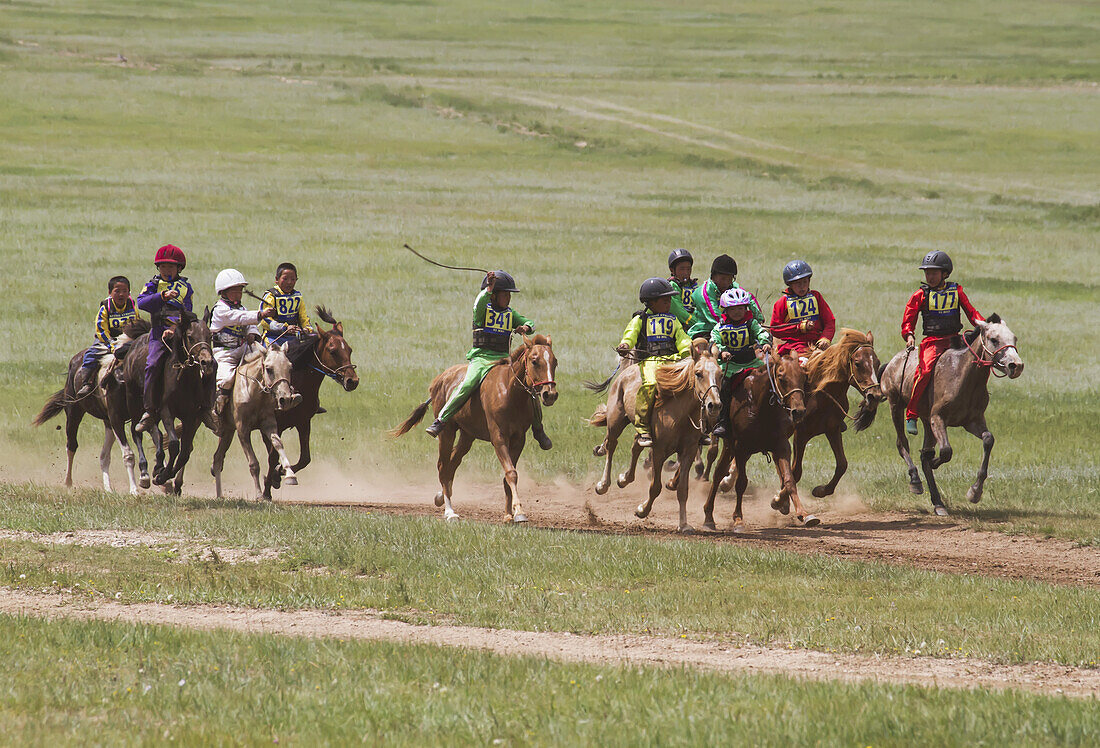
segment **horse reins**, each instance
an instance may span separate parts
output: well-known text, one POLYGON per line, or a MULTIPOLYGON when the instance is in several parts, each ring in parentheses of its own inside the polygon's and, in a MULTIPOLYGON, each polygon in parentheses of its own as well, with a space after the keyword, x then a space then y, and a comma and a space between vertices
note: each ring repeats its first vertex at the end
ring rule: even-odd
POLYGON ((995 363, 996 356, 1008 349, 1015 349, 1018 354, 1018 349, 1015 344, 1007 344, 1002 346, 991 352, 986 345, 979 332, 978 339, 981 343, 983 352, 987 353, 991 356, 988 361, 982 358, 976 350, 971 346, 970 342, 966 342, 967 347, 975 358, 975 364, 981 368, 988 368, 994 376, 1000 378, 1008 377, 1008 372, 998 373, 999 369, 995 363))
MULTIPOLYGON (((873 346, 867 343, 863 343, 855 347, 850 353, 848 362, 849 370, 849 383, 857 389, 865 399, 867 396, 867 392, 876 386, 880 385, 880 383, 874 382, 865 387, 861 386, 855 379, 853 365, 855 352, 863 348, 871 348, 873 351, 873 346)), ((842 415, 847 419, 854 421, 857 419, 848 413, 848 408, 835 398, 826 389, 823 388, 815 390, 815 394, 819 393, 824 395, 828 398, 842 411, 842 415)))
POLYGON ((765 354, 765 364, 770 387, 773 397, 773 401, 776 397, 778 400, 776 404, 780 405, 790 413, 793 411, 786 403, 786 399, 796 392, 801 392, 805 398, 805 392, 803 388, 793 388, 784 394, 779 393, 779 387, 770 365, 770 355, 765 354))
MULTIPOLYGON (((514 379, 529 395, 533 399, 537 399, 539 396, 537 388, 548 385, 556 385, 556 381, 550 379, 529 385, 518 377, 513 366, 509 366, 514 379)), ((526 353, 524 359, 524 378, 530 378, 529 367, 529 363, 526 359, 526 353)))
POLYGON ((204 347, 212 353, 211 345, 205 341, 200 340, 184 350, 187 356, 186 361, 174 363, 173 367, 177 369, 185 369, 202 364, 194 355, 194 351, 198 348, 204 347))

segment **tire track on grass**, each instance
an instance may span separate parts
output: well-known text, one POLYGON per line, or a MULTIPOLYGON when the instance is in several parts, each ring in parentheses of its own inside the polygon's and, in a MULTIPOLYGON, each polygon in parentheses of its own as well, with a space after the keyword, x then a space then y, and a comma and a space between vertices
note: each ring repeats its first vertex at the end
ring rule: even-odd
POLYGON ((127 605, 108 600, 0 588, 0 613, 48 619, 71 619, 174 626, 209 631, 219 630, 347 640, 368 640, 474 649, 506 656, 537 656, 559 661, 634 666, 683 667, 728 674, 774 674, 814 681, 874 682, 958 689, 1020 690, 1041 694, 1088 698, 1100 697, 1100 670, 1041 663, 1002 665, 979 659, 943 659, 827 653, 810 650, 736 645, 729 643, 627 635, 575 635, 563 632, 538 632, 451 625, 419 625, 388 619, 376 611, 342 611, 338 616, 316 610, 287 611, 229 606, 191 606, 142 603, 127 605))

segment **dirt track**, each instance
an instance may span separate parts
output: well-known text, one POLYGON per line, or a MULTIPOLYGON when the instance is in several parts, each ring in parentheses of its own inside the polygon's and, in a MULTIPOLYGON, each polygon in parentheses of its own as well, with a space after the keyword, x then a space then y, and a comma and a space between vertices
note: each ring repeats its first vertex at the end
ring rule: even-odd
POLYGON ((55 619, 99 620, 168 625, 198 629, 277 634, 305 637, 390 641, 476 649, 503 655, 540 656, 560 661, 660 666, 679 666, 724 673, 775 673, 812 680, 869 681, 955 688, 1018 689, 1038 693, 1090 698, 1100 697, 1100 670, 1046 664, 1000 665, 981 660, 886 657, 730 645, 726 643, 637 636, 585 636, 551 632, 535 632, 448 625, 426 626, 385 619, 373 611, 343 611, 339 616, 311 610, 283 611, 221 606, 186 606, 155 604, 126 605, 107 600, 51 594, 41 594, 0 588, 0 613, 55 619))

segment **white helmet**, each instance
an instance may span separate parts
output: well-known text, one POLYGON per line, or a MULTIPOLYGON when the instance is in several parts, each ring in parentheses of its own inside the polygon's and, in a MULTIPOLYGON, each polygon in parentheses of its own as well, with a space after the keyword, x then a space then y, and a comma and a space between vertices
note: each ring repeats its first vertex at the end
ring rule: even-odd
POLYGON ((743 288, 731 288, 724 292, 720 299, 720 307, 725 308, 741 305, 748 305, 752 303, 752 294, 743 288))
POLYGON ((248 282, 240 271, 232 268, 228 268, 223 270, 217 275, 215 283, 216 292, 220 294, 226 290, 238 286, 247 286, 248 282))

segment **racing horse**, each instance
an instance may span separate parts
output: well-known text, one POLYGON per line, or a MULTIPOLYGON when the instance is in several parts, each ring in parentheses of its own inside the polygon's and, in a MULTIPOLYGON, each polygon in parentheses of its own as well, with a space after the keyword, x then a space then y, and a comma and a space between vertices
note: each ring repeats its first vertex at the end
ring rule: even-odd
MULTIPOLYGON (((114 442, 118 440, 123 456, 131 495, 137 495, 139 482, 135 474, 135 455, 126 436, 125 425, 129 418, 112 405, 120 390, 114 383, 114 377, 106 371, 106 366, 99 368, 99 379, 104 388, 97 387, 89 396, 75 398, 75 377, 82 363, 84 350, 70 360, 65 384, 62 389, 52 395, 32 422, 36 426, 40 426, 64 410, 66 417, 67 466, 64 485, 71 488, 73 463, 78 444, 79 426, 85 414, 104 422, 104 441, 100 454, 100 464, 104 490, 113 491, 110 479, 111 450, 114 442)), ((146 320, 135 320, 128 324, 127 333, 134 337, 148 332, 149 324, 146 320)), ((147 488, 150 484, 144 452, 139 449, 140 457, 140 485, 147 488)), ((133 431, 134 422, 130 420, 130 433, 140 448, 140 433, 133 431)))
MULTIPOLYGON (((182 489, 184 470, 193 450, 194 437, 200 425, 204 411, 210 407, 215 383, 216 365, 211 346, 212 336, 208 325, 209 309, 201 320, 190 311, 183 311, 179 321, 169 327, 168 352, 163 363, 160 420, 167 439, 167 461, 163 462, 163 442, 154 429, 153 439, 157 446, 157 460, 152 483, 164 486, 166 492, 179 495, 182 489), (181 424, 178 432, 176 426, 177 418, 181 424)), ((145 334, 136 339, 123 362, 125 396, 118 405, 133 421, 139 420, 143 411, 143 382, 149 335, 145 334)), ((140 450, 141 441, 140 432, 134 432, 140 450)))
MULTIPOLYGON (((1016 345, 1017 337, 996 313, 960 338, 958 347, 947 350, 937 359, 928 387, 918 406, 918 414, 924 426, 924 439, 920 454, 922 470, 926 479, 935 514, 946 517, 948 513, 934 477, 934 470, 952 459, 952 451, 947 434, 948 427, 961 427, 983 441, 983 457, 975 481, 968 490, 967 499, 976 504, 982 497, 991 453, 995 440, 986 423, 985 413, 989 400, 988 382, 990 373, 1014 379, 1022 374, 1024 365, 1016 345)), ((915 495, 923 492, 920 477, 910 455, 908 438, 904 430, 904 412, 913 388, 913 368, 907 366, 912 351, 901 351, 892 358, 881 374, 882 388, 890 404, 892 418, 897 434, 897 448, 908 469, 910 489, 915 495)))
MULTIPOLYGON (((355 390, 360 382, 351 358, 352 348, 345 340, 342 326, 325 307, 319 306, 315 308, 323 321, 334 326, 328 332, 317 325, 315 336, 308 336, 302 341, 304 346, 300 353, 295 353, 293 342, 286 354, 292 360, 291 388, 301 396, 301 404, 289 409, 276 411, 277 433, 280 437, 287 429, 297 429, 300 452, 298 462, 291 468, 296 475, 311 462, 310 442, 311 422, 319 407, 319 391, 324 379, 330 378, 339 383, 346 393, 355 390)), ((270 500, 272 488, 279 489, 282 478, 278 452, 272 450, 269 454, 268 472, 264 480, 263 498, 270 500)))
MULTIPOLYGON (((652 414, 651 480, 648 500, 636 508, 635 515, 644 519, 650 514, 653 503, 663 489, 661 469, 668 457, 675 452, 679 466, 691 466, 698 451, 701 434, 701 418, 713 418, 720 411, 720 392, 721 372, 706 340, 693 342, 691 358, 661 366, 656 371, 657 397, 652 414)), ((597 456, 605 456, 603 475, 594 488, 597 494, 604 495, 610 487, 612 461, 619 437, 627 424, 633 422, 637 391, 641 384, 641 371, 637 365, 630 365, 611 383, 606 404, 599 406, 589 421, 590 425, 607 429, 605 440, 592 451, 597 456)), ((687 520, 688 481, 674 479, 669 488, 676 491, 679 504, 679 533, 689 533, 693 531, 687 520)), ((628 470, 618 477, 617 485, 621 488, 634 481, 639 456, 644 449, 634 441, 628 470)), ((607 386, 606 382, 601 385, 588 385, 590 390, 598 391, 607 386)))
MULTIPOLYGON (((475 393, 446 425, 439 435, 437 468, 441 489, 435 496, 435 505, 444 507, 444 519, 459 519, 452 505, 454 473, 477 439, 491 442, 504 471, 504 521, 519 523, 528 521, 519 501, 516 465, 521 454, 538 405, 551 406, 557 401, 558 393, 555 378, 557 363, 550 336, 536 335, 530 338, 523 335, 523 344, 488 372, 475 393)), ((390 432, 395 438, 405 434, 421 421, 430 407, 438 414, 452 392, 464 378, 466 364, 451 366, 432 381, 429 398, 419 405, 402 424, 390 432)))
POLYGON ((814 487, 811 494, 818 499, 832 494, 848 466, 843 443, 844 419, 852 419, 855 432, 864 430, 873 420, 873 411, 884 397, 878 375, 881 365, 875 352, 873 335, 846 328, 840 331, 840 339, 823 351, 811 353, 804 366, 807 373, 806 415, 794 426, 792 470, 795 483, 801 480, 805 447, 812 438, 824 434, 828 440, 834 456, 835 465, 833 476, 828 483, 814 487), (847 393, 850 386, 856 388, 863 398, 855 417, 849 415, 847 393))
POLYGON ((716 531, 713 513, 715 497, 720 487, 726 491, 734 481, 736 492, 736 504, 733 520, 733 532, 744 532, 742 498, 748 483, 746 468, 749 457, 758 452, 772 457, 781 483, 780 493, 770 505, 782 514, 789 514, 792 502, 798 523, 805 526, 817 526, 821 520, 806 512, 800 500, 791 464, 790 436, 806 412, 805 395, 806 375, 797 357, 791 354, 775 357, 765 354, 765 366, 750 370, 730 401, 730 433, 724 440, 704 511, 704 528, 716 531), (716 479, 721 475, 727 476, 720 481, 716 479))
POLYGON ((288 485, 297 485, 297 479, 277 430, 277 412, 291 409, 300 404, 302 398, 291 388, 291 364, 282 347, 275 342, 265 349, 257 344, 244 358, 235 371, 232 396, 220 421, 219 442, 213 457, 211 473, 215 479, 216 497, 222 498, 221 474, 225 455, 235 433, 246 455, 258 499, 268 498, 261 489, 260 476, 260 463, 252 446, 251 433, 258 429, 269 454, 274 454, 288 485))

